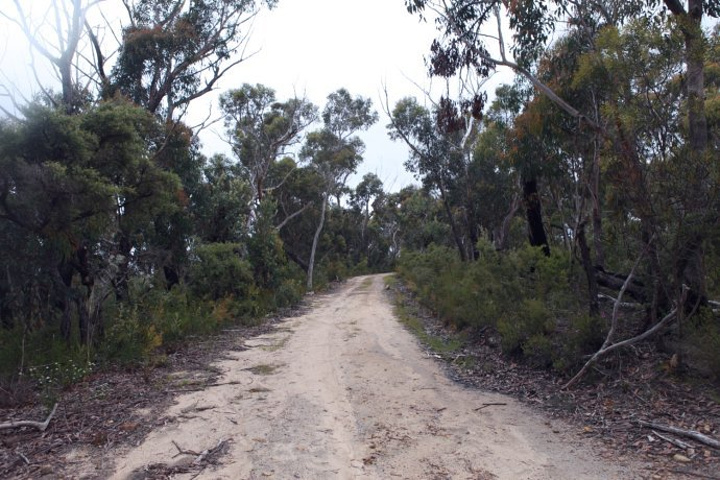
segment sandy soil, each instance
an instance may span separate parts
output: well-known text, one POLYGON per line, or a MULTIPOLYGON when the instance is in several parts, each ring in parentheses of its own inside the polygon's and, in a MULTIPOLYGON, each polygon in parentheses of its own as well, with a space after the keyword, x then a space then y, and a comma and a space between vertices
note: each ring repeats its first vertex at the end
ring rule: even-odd
MULTIPOLYGON (((546 417, 508 397, 467 389, 448 380, 438 362, 424 354, 414 337, 397 322, 385 294, 383 276, 354 277, 335 293, 313 297, 310 313, 288 319, 273 333, 245 341, 248 349, 229 353, 229 358, 216 364, 225 373, 214 387, 180 396, 166 416, 176 420, 153 432, 135 449, 114 453, 114 479, 146 479, 149 465, 181 466, 197 460, 199 454, 220 445, 222 456, 199 472, 179 473, 172 478, 230 479, 554 479, 630 479, 643 477, 643 467, 616 458, 611 460, 595 457, 592 443, 582 442, 576 428, 546 417)), ((89 465, 99 471, 108 469, 108 456, 104 465, 89 465)))

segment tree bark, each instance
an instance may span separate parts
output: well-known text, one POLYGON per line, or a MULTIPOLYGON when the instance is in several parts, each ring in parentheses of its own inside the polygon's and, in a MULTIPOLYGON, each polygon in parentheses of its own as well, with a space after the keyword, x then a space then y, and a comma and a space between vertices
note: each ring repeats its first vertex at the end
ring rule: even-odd
POLYGON ((529 241, 531 246, 542 247, 542 251, 546 256, 550 256, 550 249, 542 218, 541 204, 537 188, 537 179, 533 177, 523 181, 523 196, 526 209, 528 228, 529 241))
POLYGON ((313 277, 315 258, 317 247, 321 232, 324 226, 326 211, 328 200, 328 193, 323 194, 323 202, 321 210, 321 215, 320 222, 314 236, 313 241, 307 273, 307 282, 306 284, 308 292, 313 290, 313 277))
POLYGON ((72 292, 71 287, 74 270, 68 262, 63 260, 58 265, 54 274, 54 283, 56 294, 55 307, 61 312, 60 325, 60 333, 62 338, 68 343, 70 342, 72 328, 72 316, 71 312, 72 302, 72 292))
POLYGON ((509 211, 505 216, 501 226, 495 229, 495 232, 493 240, 494 244, 496 250, 501 251, 506 250, 509 237, 511 223, 520 206, 520 197, 519 193, 516 193, 511 204, 509 211))
MULTIPOLYGON (((616 274, 611 272, 607 272, 602 268, 596 265, 595 269, 596 277, 599 286, 602 286, 619 292, 623 287, 624 282, 627 276, 616 274)), ((639 303, 644 304, 647 300, 646 289, 645 284, 640 281, 633 278, 628 284, 624 293, 631 297, 639 303)))
POLYGON ((129 288, 128 284, 130 256, 132 249, 132 244, 127 234, 121 229, 118 233, 119 238, 118 241, 118 253, 122 256, 122 260, 119 262, 117 274, 114 283, 114 287, 116 299, 121 302, 127 300, 128 300, 129 288))
POLYGON ((443 180, 440 178, 438 181, 438 186, 440 191, 442 203, 446 212, 453 236, 455 242, 462 262, 467 262, 467 256, 457 224, 452 213, 446 193, 443 180))
MULTIPOLYGON (((688 141, 691 156, 690 160, 694 165, 704 161, 704 157, 707 153, 708 139, 707 121, 705 107, 704 69, 706 46, 702 30, 702 21, 704 13, 703 0, 688 0, 688 7, 686 11, 679 0, 665 0, 665 4, 678 20, 684 38, 686 67, 685 82, 688 116, 688 141)), ((677 288, 682 288, 683 284, 689 286, 688 305, 681 307, 688 312, 697 302, 704 304, 707 300, 702 245, 706 234, 704 230, 706 226, 704 221, 698 221, 688 225, 677 256, 676 268, 677 288)), ((687 193, 693 198, 689 203, 691 209, 709 209, 703 200, 708 192, 707 178, 697 178, 698 184, 687 193)), ((717 212, 708 212, 715 217, 717 212)))
POLYGON ((303 260, 293 251, 289 248, 286 242, 283 242, 283 247, 285 254, 303 270, 307 273, 309 267, 308 263, 303 260))
POLYGON ((593 161, 591 167, 590 195, 592 203, 592 216, 593 244, 595 251, 595 264, 601 267, 605 267, 605 257, 603 240, 602 239, 603 235, 602 214, 600 196, 600 185, 601 173, 600 169, 597 139, 594 143, 593 161))
POLYGON ((579 224, 578 228, 577 239, 583 266, 587 278, 588 288, 589 314, 592 316, 599 316, 598 289, 598 285, 595 268, 594 268, 591 260, 589 248, 587 242, 585 231, 585 223, 584 221, 579 224))

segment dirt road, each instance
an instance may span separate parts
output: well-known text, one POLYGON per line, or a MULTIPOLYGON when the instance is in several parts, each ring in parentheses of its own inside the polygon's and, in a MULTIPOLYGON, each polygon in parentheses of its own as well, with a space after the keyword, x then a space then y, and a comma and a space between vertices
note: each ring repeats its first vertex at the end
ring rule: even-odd
MULTIPOLYGON (((231 358, 217 364, 225 373, 215 387, 181 396, 168 414, 178 420, 152 433, 139 447, 122 453, 115 460, 115 479, 145 478, 144 469, 150 464, 192 462, 200 452, 220 445, 225 448, 216 465, 208 465, 196 478, 213 479, 572 479, 641 478, 634 466, 596 458, 590 444, 580 444, 578 435, 567 426, 522 406, 511 398, 466 389, 447 379, 437 361, 428 357, 394 317, 385 294, 383 276, 354 277, 335 293, 313 297, 310 313, 285 321, 274 333, 246 341, 247 350, 230 353, 231 358)), ((172 478, 195 478, 197 471, 172 478)))

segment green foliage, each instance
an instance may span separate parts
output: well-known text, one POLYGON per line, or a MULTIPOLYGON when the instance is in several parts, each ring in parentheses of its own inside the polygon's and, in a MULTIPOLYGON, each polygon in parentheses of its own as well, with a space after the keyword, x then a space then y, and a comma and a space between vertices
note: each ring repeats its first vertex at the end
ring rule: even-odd
POLYGON ((181 9, 174 1, 136 0, 127 4, 132 23, 122 31, 122 42, 112 74, 112 85, 108 85, 104 95, 109 96, 118 91, 154 114, 163 114, 167 118, 172 118, 175 109, 184 107, 194 99, 211 91, 213 84, 237 61, 230 58, 236 55, 241 55, 247 36, 245 25, 260 9, 262 4, 273 7, 277 0, 261 2, 252 0, 213 0, 193 1, 181 9))
MULTIPOLYGON (((442 355, 451 353, 457 351, 462 345, 465 342, 461 335, 457 333, 444 337, 438 337, 427 331, 423 323, 416 305, 403 302, 402 295, 397 296, 394 307, 394 312, 402 324, 420 339, 420 341, 427 345, 434 351, 442 355)), ((386 284, 391 285, 398 281, 394 276, 386 277, 386 284)))
POLYGON ((34 365, 27 368, 28 375, 37 385, 40 391, 42 400, 46 405, 50 406, 56 402, 60 391, 80 381, 90 374, 94 366, 91 362, 86 362, 76 361, 72 358, 62 360, 42 365, 34 365))
POLYGON ((162 333, 157 330, 155 324, 159 318, 154 318, 149 321, 144 315, 149 312, 145 303, 139 305, 127 306, 120 306, 106 328, 106 336, 99 353, 104 360, 126 365, 141 364, 147 362, 157 347, 161 346, 163 340, 162 333))
POLYGON ((10 329, 0 329, 0 384, 8 390, 4 393, 14 394, 13 389, 23 388, 28 382, 33 385, 44 403, 51 406, 57 399, 62 390, 86 377, 96 367, 92 361, 92 352, 86 347, 70 346, 55 334, 54 330, 46 326, 41 329, 30 331, 20 326, 10 329))
POLYGON ((576 365, 585 354, 597 347, 602 334, 600 320, 586 316, 584 306, 579 301, 575 285, 581 280, 566 254, 556 253, 548 257, 540 249, 527 246, 505 252, 497 252, 487 240, 481 240, 478 245, 480 257, 475 263, 460 262, 455 252, 447 247, 431 246, 423 252, 404 252, 398 266, 398 272, 408 283, 421 301, 436 312, 444 322, 460 330, 467 329, 492 328, 499 333, 503 350, 507 354, 524 358, 535 365, 565 370, 576 365))
POLYGON ((193 252, 195 259, 191 264, 188 275, 188 284, 193 294, 200 298, 218 300, 227 296, 232 296, 238 298, 247 298, 252 296, 255 288, 252 267, 249 261, 242 259, 243 245, 230 243, 215 243, 197 246, 193 252))
POLYGON ((511 354, 519 351, 523 353, 528 354, 543 344, 543 339, 553 331, 551 314, 545 303, 536 299, 524 298, 515 309, 505 312, 498 321, 497 327, 502 339, 503 350, 511 354))

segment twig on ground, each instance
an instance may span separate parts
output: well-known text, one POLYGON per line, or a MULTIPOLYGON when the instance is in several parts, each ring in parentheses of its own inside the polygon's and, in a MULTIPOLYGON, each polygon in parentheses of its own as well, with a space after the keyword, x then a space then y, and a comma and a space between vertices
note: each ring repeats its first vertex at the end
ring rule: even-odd
POLYGON ((179 446, 178 443, 171 439, 171 441, 178 451, 179 452, 172 457, 174 458, 180 455, 190 455, 196 457, 192 464, 197 465, 201 463, 209 457, 211 457, 220 451, 227 443, 229 439, 219 440, 216 446, 210 449, 205 450, 199 453, 195 451, 191 450, 186 450, 179 446))
POLYGON ((228 441, 229 440, 225 439, 219 441, 216 446, 211 449, 203 451, 193 462, 196 465, 201 463, 208 458, 213 456, 224 448, 228 441))
POLYGON ((478 411, 490 406, 505 406, 508 404, 504 403, 485 403, 478 407, 473 409, 474 411, 478 411))
POLYGON ((173 458, 174 458, 180 455, 186 455, 199 456, 200 454, 194 451, 190 450, 185 450, 180 447, 174 440, 171 440, 171 441, 178 451, 179 452, 172 457, 173 458))
POLYGON ((693 448, 688 444, 680 440, 676 439, 663 435, 658 432, 654 430, 652 430, 653 434, 659 438, 676 446, 683 449, 688 449, 693 448))
MULTIPOLYGON (((211 387, 215 387, 229 385, 240 385, 244 383, 237 381, 230 381, 228 382, 223 382, 204 384, 200 384, 195 386, 191 386, 187 388, 182 388, 167 390, 174 393, 192 392, 195 391, 201 391, 211 387)), ((247 385, 254 383, 252 377, 247 385)))

